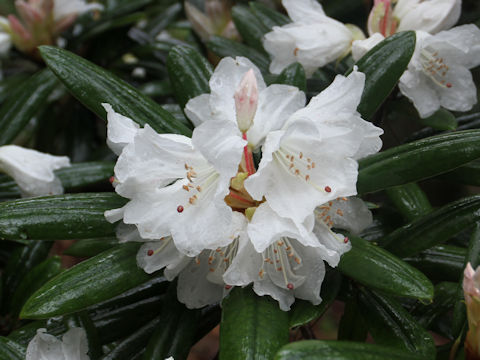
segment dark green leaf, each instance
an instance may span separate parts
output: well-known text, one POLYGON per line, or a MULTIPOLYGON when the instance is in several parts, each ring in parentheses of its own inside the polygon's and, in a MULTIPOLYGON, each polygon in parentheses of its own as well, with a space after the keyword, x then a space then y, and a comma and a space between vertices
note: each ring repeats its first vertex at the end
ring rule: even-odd
POLYGON ((434 211, 396 230, 379 241, 379 243, 388 250, 402 257, 410 256, 435 245, 440 244, 446 241, 452 236, 472 225, 480 219, 480 195, 476 195, 471 197, 460 199, 434 211))
POLYGON ((270 30, 275 26, 282 26, 287 24, 291 22, 289 18, 281 13, 276 11, 265 5, 259 2, 253 1, 249 3, 250 7, 255 15, 259 20, 262 23, 270 30))
POLYGON ((339 324, 338 329, 337 339, 340 340, 359 341, 363 342, 366 338, 368 333, 368 329, 367 328, 361 312, 358 306, 358 301, 357 296, 351 296, 345 304, 345 308, 339 324))
POLYGON ((167 67, 172 86, 177 100, 182 110, 190 99, 202 94, 210 92, 209 81, 212 74, 212 70, 211 66, 208 62, 198 51, 191 47, 183 45, 173 47, 169 53, 167 61, 167 67))
POLYGON ((364 158, 359 163, 359 173, 357 185, 359 193, 364 193, 381 190, 392 186, 404 184, 435 176, 456 168, 480 157, 480 130, 468 130, 439 135, 398 146, 364 158))
POLYGON ((371 119, 377 110, 394 88, 407 67, 414 52, 416 39, 414 31, 408 31, 395 34, 387 38, 372 49, 366 54, 356 63, 359 71, 365 73, 366 77, 365 87, 358 110, 364 119, 371 119))
POLYGON ((442 108, 429 117, 420 119, 421 124, 431 127, 437 130, 454 130, 458 127, 458 123, 455 117, 452 113, 445 109, 442 108))
POLYGON ((148 124, 159 133, 177 133, 187 135, 191 135, 191 130, 177 120, 159 105, 133 87, 109 72, 86 60, 65 50, 49 46, 40 46, 40 52, 46 63, 55 74, 65 85, 70 92, 81 102, 100 117, 106 120, 106 113, 101 104, 108 103, 119 113, 130 118, 141 125, 148 124))
POLYGON ((431 299, 433 296, 433 285, 423 274, 411 266, 387 251, 360 238, 356 237, 351 237, 352 249, 343 255, 338 266, 341 272, 362 284, 377 290, 394 295, 423 299, 431 299))
POLYGON ((89 257, 94 256, 115 246, 118 244, 118 239, 115 237, 109 237, 105 238, 83 239, 76 242, 66 250, 62 254, 73 256, 80 257, 89 257))
POLYGON ((104 211, 121 207, 127 201, 114 193, 89 193, 87 194, 79 194, 61 195, 9 201, 0 203, 0 239, 43 240, 53 240, 76 239, 109 236, 114 234, 114 226, 106 221, 104 217, 104 211))
POLYGON ((298 341, 285 346, 276 354, 274 360, 387 360, 417 360, 424 359, 420 356, 394 348, 372 344, 332 340, 330 341, 311 340, 309 341, 298 341))
POLYGON ((432 209, 429 201, 426 195, 416 183, 410 183, 404 185, 392 187, 385 190, 387 194, 397 209, 407 221, 411 221, 420 216, 428 214, 432 209))
POLYGON ((104 252, 77 265, 65 271, 48 282, 32 295, 23 308, 20 317, 31 319, 42 319, 67 314, 78 311, 111 298, 146 281, 149 276, 136 265, 136 254, 140 244, 128 243, 104 252))
POLYGON ((0 337, 0 360, 24 360, 26 355, 26 348, 19 344, 14 341, 4 337, 0 337))
POLYGON ((446 316, 446 313, 454 306, 457 289, 457 283, 451 282, 441 282, 435 286, 434 294, 435 292, 434 301, 430 304, 417 303, 411 312, 416 317, 419 324, 425 328, 429 328, 434 321, 439 317, 446 316))
POLYGON ((297 87, 306 93, 307 87, 306 77, 304 69, 302 65, 298 63, 293 63, 284 69, 278 76, 274 82, 278 84, 282 84, 291 85, 297 87))
POLYGON ((244 360, 271 359, 280 347, 288 342, 288 313, 280 310, 278 303, 268 296, 258 296, 249 288, 234 288, 224 300, 222 306, 223 310, 220 331, 220 360, 244 360))
POLYGON ((454 182, 463 184, 476 186, 480 186, 480 160, 475 160, 463 166, 457 168, 452 171, 442 175, 441 178, 451 182, 454 182))
POLYGON ((262 22, 259 19, 247 6, 237 5, 232 8, 232 16, 235 26, 235 27, 240 34, 245 43, 255 49, 261 52, 264 52, 262 41, 264 34, 269 31, 269 28, 262 22))
POLYGON ((2 105, 0 109, 0 145, 10 144, 36 114, 44 107, 48 97, 52 92, 57 84, 57 80, 50 70, 46 69, 37 73, 25 81, 24 81, 11 92, 6 100, 2 105))

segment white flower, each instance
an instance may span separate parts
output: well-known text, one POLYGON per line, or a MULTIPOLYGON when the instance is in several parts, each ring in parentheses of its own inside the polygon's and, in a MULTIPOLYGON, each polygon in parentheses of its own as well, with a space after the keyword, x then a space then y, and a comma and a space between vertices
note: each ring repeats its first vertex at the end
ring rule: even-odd
POLYGON ((108 129, 109 143, 116 152, 122 151, 115 167, 115 191, 130 200, 123 209, 123 223, 136 225, 142 238, 153 240, 172 235, 176 248, 187 255, 196 255, 204 249, 213 249, 226 245, 233 240, 227 236, 232 222, 232 208, 228 206, 224 199, 229 193, 230 180, 237 172, 246 142, 241 138, 241 134, 235 123, 224 121, 209 121, 196 128, 191 139, 184 136, 169 134, 158 134, 148 125, 139 130, 130 119, 114 114, 110 106, 105 105, 110 123, 108 129))
POLYGON ((269 70, 273 73, 279 73, 290 64, 297 62, 303 65, 307 76, 311 76, 317 69, 343 56, 348 54, 353 40, 364 37, 363 33, 356 27, 352 25, 346 25, 325 15, 322 7, 316 0, 283 0, 282 2, 293 22, 281 27, 273 27, 272 31, 266 34, 263 42, 265 50, 271 55, 272 59, 269 70))
POLYGON ((11 47, 12 43, 10 32, 11 31, 9 23, 7 18, 0 16, 0 56, 5 56, 9 51, 11 47))
POLYGON ((400 79, 399 87, 402 93, 412 101, 422 118, 430 116, 441 107, 455 111, 469 111, 477 101, 476 88, 469 69, 480 65, 480 29, 474 25, 470 24, 456 27, 447 31, 443 31, 433 36, 421 31, 416 31, 417 39, 415 51, 407 70, 400 79))
POLYGON ((54 8, 53 12, 55 21, 59 21, 65 18, 72 16, 77 16, 89 11, 94 10, 103 10, 103 5, 94 2, 92 3, 87 3, 86 0, 54 0, 54 8))
POLYGON ((274 84, 267 87, 259 70, 251 61, 243 57, 237 57, 236 59, 230 58, 222 59, 215 70, 209 82, 211 93, 198 96, 192 99, 186 104, 185 112, 192 122, 197 126, 207 121, 216 120, 223 121, 227 120, 237 125, 236 101, 234 95, 246 73, 252 70, 256 80, 258 96, 258 100, 253 122, 246 134, 249 143, 255 148, 259 148, 270 131, 277 130, 281 128, 291 114, 305 105, 305 95, 296 87, 278 84, 274 84))
POLYGON ((27 347, 26 360, 89 360, 87 339, 85 331, 81 328, 72 328, 63 335, 62 341, 53 336, 46 333, 46 329, 37 329, 37 334, 30 342, 27 347))
POLYGON ((398 0, 394 9, 393 14, 399 21, 397 31, 415 30, 419 30, 434 34, 440 31, 449 29, 457 23, 461 13, 462 0, 398 0))
POLYGON ((252 221, 253 226, 249 226, 249 236, 259 237, 263 233, 262 226, 276 226, 276 238, 259 253, 253 242, 239 238, 237 252, 223 277, 226 284, 237 286, 244 286, 253 282, 255 292, 259 295, 269 295, 278 301, 281 309, 287 311, 296 298, 307 300, 316 305, 321 302, 320 289, 325 273, 325 267, 323 261, 327 261, 331 267, 337 266, 341 256, 351 248, 348 238, 331 230, 332 226, 358 233, 371 223, 372 215, 361 200, 355 198, 334 200, 317 208, 311 221, 315 215, 315 223, 311 237, 313 241, 309 247, 304 244, 303 235, 295 232, 295 228, 286 226, 285 220, 281 219, 264 203, 258 208, 252 221))
POLYGON ((264 197, 269 205, 279 216, 293 220, 296 225, 302 224, 317 206, 340 197, 346 197, 356 194, 357 169, 358 165, 356 160, 379 150, 381 146, 380 136, 383 131, 362 119, 356 110, 362 94, 365 78, 364 74, 354 70, 348 77, 338 76, 328 88, 311 100, 308 106, 293 113, 283 128, 269 133, 262 148, 262 157, 257 172, 245 180, 245 188, 253 199, 260 201, 264 197))
POLYGON ((368 38, 363 40, 355 40, 352 44, 352 57, 356 62, 365 55, 369 51, 378 44, 385 39, 383 35, 379 33, 375 33, 368 38))
POLYGON ((63 188, 59 179, 55 176, 54 171, 61 168, 70 166, 69 158, 64 156, 54 156, 39 152, 35 150, 23 148, 15 145, 8 145, 4 146, 0 146, 0 170, 12 177, 20 188, 22 195, 26 197, 61 194, 63 193, 63 188))

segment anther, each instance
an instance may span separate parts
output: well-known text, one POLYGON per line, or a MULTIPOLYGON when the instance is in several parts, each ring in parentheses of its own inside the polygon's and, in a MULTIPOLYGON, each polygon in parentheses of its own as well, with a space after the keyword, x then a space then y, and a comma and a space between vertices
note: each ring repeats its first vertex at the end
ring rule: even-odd
POLYGON ((184 211, 184 207, 181 205, 180 204, 177 208, 177 212, 180 213, 182 213, 184 211))
POLYGON ((344 243, 348 243, 349 239, 350 238, 346 237, 344 239, 344 243))
POLYGON ((292 283, 288 283, 287 286, 287 287, 289 290, 293 290, 294 289, 294 285, 292 283))
POLYGON ((182 186, 184 190, 189 191, 189 187, 186 185, 184 185, 182 186))
POLYGON ((150 256, 152 256, 154 253, 154 251, 150 249, 150 250, 147 251, 147 255, 150 256))
POLYGON ((109 178, 109 181, 112 185, 115 180, 115 178, 116 177, 112 176, 109 178))
POLYGON ((297 56, 299 49, 297 46, 294 50, 294 56, 297 56))
POLYGON ((446 83, 446 87, 449 88, 453 87, 452 86, 452 84, 450 83, 446 83))
POLYGON ((230 285, 225 285, 225 289, 228 290, 229 290, 233 287, 230 285))
POLYGON ((332 191, 330 187, 328 186, 327 186, 323 189, 328 193, 330 193, 332 191))

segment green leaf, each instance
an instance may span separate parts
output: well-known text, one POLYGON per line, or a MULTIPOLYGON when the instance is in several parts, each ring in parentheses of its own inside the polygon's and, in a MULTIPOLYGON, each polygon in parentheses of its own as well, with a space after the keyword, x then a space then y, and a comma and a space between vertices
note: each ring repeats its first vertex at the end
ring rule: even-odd
POLYGON ((21 312, 20 318, 41 319, 72 313, 109 299, 148 280, 148 275, 136 265, 136 254, 140 244, 127 243, 102 253, 79 264, 63 272, 45 284, 30 297, 21 312))
POLYGON ((404 258, 404 260, 421 271, 431 279, 438 281, 457 281, 459 276, 463 273, 463 262, 467 251, 463 248, 449 245, 438 245, 425 250, 413 256, 404 258))
POLYGON ((222 318, 220 328, 220 360, 242 360, 271 359, 276 352, 280 347, 288 342, 288 313, 280 310, 278 303, 268 296, 258 296, 254 294, 251 288, 241 288, 235 287, 223 301, 222 309, 222 318))
POLYGON ((411 221, 420 216, 428 214, 432 209, 429 201, 426 195, 416 183, 410 183, 403 185, 393 187, 386 189, 386 193, 397 209, 406 221, 411 221))
POLYGON ((231 40, 217 36, 213 36, 206 44, 209 50, 221 57, 227 57, 229 56, 234 58, 238 56, 248 57, 261 71, 267 73, 269 67, 270 61, 268 57, 264 54, 244 44, 231 40))
POLYGON ((415 32, 411 31, 397 33, 387 38, 377 45, 361 58, 356 64, 358 67, 358 71, 365 73, 366 79, 364 91, 359 105, 357 109, 365 120, 371 119, 377 110, 389 95, 406 69, 414 52, 416 40, 415 32))
POLYGON ((475 160, 471 162, 452 171, 442 175, 441 178, 451 182, 459 183, 463 184, 476 186, 480 186, 480 160, 475 160))
POLYGON ((232 17, 235 27, 240 34, 245 43, 255 49, 261 52, 265 53, 263 46, 262 39, 265 33, 269 32, 269 28, 262 23, 259 19, 247 6, 237 5, 232 8, 232 17))
POLYGON ((11 298, 11 308, 10 312, 17 316, 21 308, 25 303, 29 297, 45 283, 52 278, 61 272, 61 260, 59 256, 55 256, 45 260, 36 266, 24 276, 18 287, 11 298))
POLYGON ((421 355, 422 359, 435 359, 435 345, 432 336, 419 324, 415 320, 403 307, 394 300, 363 288, 359 294, 361 305, 360 310, 363 315, 368 327, 370 333, 377 344, 384 345, 412 352, 414 354, 421 355))
POLYGON ((62 253, 70 256, 81 257, 90 257, 94 256, 115 246, 118 244, 118 239, 115 237, 108 237, 104 238, 82 239, 76 242, 66 250, 62 253))
POLYGON ((58 240, 87 238, 109 236, 114 234, 114 225, 107 222, 104 217, 104 211, 121 207, 125 204, 126 200, 114 193, 90 193, 86 194, 76 194, 60 195, 0 202, 0 239, 17 240, 58 240))
POLYGON ((389 187, 417 181, 443 173, 456 168, 480 157, 480 130, 467 130, 435 136, 395 147, 367 157, 359 161, 359 173, 357 185, 359 193, 378 191, 389 187))
POLYGON ((453 282, 442 282, 435 285, 435 289, 434 291, 435 295, 433 303, 429 304, 423 304, 418 302, 415 307, 411 310, 411 314, 415 316, 419 324, 425 328, 429 328, 436 319, 440 317, 444 317, 450 310, 453 306, 455 302, 455 298, 458 284, 453 282))
POLYGON ((289 314, 289 325, 291 328, 306 324, 322 316, 334 301, 340 289, 342 277, 338 271, 329 271, 326 275, 321 288, 321 296, 322 302, 318 305, 314 305, 310 302, 305 300, 297 299, 296 300, 289 314))
POLYGON ((323 341, 319 340, 309 340, 305 341, 300 341, 289 344, 283 347, 275 356, 274 360, 386 360, 417 360, 424 359, 420 356, 394 348, 365 343, 330 340, 323 341))
POLYGON ((445 109, 441 108, 432 115, 426 118, 420 118, 420 123, 426 126, 432 127, 433 129, 440 130, 454 130, 458 127, 458 122, 455 117, 452 113, 445 109))
POLYGON ((283 84, 290 85, 294 86, 305 92, 306 92, 307 88, 307 84, 306 77, 304 69, 302 65, 298 63, 293 63, 284 69, 278 76, 274 82, 278 84, 283 84))
POLYGON ((167 62, 167 69, 176 98, 182 110, 188 101, 193 98, 202 94, 210 92, 209 81, 212 74, 212 67, 208 62, 198 51, 191 47, 183 45, 179 45, 172 48, 168 55, 167 62))
POLYGON ((136 89, 114 75, 94 64, 70 52, 59 48, 48 46, 42 46, 38 48, 42 56, 48 66, 76 98, 101 118, 106 119, 106 113, 101 104, 108 103, 119 113, 130 118, 141 125, 148 124, 159 133, 177 133, 185 135, 191 135, 191 130, 178 121, 158 104, 144 95, 136 89))
POLYGON ((359 341, 364 342, 368 334, 367 328, 364 320, 362 314, 359 309, 357 296, 352 296, 346 301, 345 305, 344 312, 340 320, 338 328, 337 339, 340 340, 359 341))
POLYGON ((480 219, 480 195, 473 196, 461 199, 446 205, 394 231, 379 241, 379 244, 398 256, 404 257, 413 255, 421 251, 442 243, 446 241, 452 236, 472 225, 480 219))
POLYGON ((255 15, 259 20, 263 24, 270 30, 275 26, 282 26, 287 24, 291 22, 289 18, 283 14, 274 10, 267 6, 261 3, 253 1, 249 3, 250 7, 255 15))
POLYGON ((197 325, 200 315, 200 310, 190 310, 177 301, 177 284, 172 282, 167 293, 165 303, 169 306, 165 306, 160 317, 162 321, 157 328, 151 337, 145 352, 144 360, 157 359, 163 359, 172 356, 176 359, 186 359, 191 348, 194 343, 197 325))
POLYGON ((24 360, 26 355, 26 348, 19 344, 14 341, 4 337, 0 337, 0 360, 24 360))
POLYGON ((35 115, 45 106, 48 97, 52 92, 58 83, 56 78, 49 69, 45 69, 31 76, 28 80, 24 81, 18 86, 14 88, 6 100, 2 105, 0 109, 0 146, 11 143, 35 115))
POLYGON ((387 251, 360 238, 351 236, 350 240, 352 244, 352 249, 343 255, 338 266, 339 270, 346 275, 362 284, 371 288, 376 289, 389 294, 422 299, 431 299, 433 296, 433 285, 423 274, 411 266, 387 251))

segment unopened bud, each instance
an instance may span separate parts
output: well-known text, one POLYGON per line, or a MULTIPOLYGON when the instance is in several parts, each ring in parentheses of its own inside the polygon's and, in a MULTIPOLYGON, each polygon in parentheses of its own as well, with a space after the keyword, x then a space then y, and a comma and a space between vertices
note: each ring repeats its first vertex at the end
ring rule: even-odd
POLYGON ((394 18, 392 4, 391 0, 375 0, 375 3, 369 15, 368 22, 368 31, 371 36, 375 33, 381 33, 385 38, 395 33, 398 25, 398 20, 394 18))
POLYGON ((469 329, 465 341, 465 351, 467 359, 477 359, 480 355, 480 267, 477 267, 475 272, 469 262, 464 271, 463 288, 466 306, 467 310, 468 326, 469 329))
POLYGON ((250 69, 244 76, 234 94, 237 124, 242 133, 246 133, 248 129, 252 126, 258 103, 258 90, 256 78, 253 69, 250 69))

